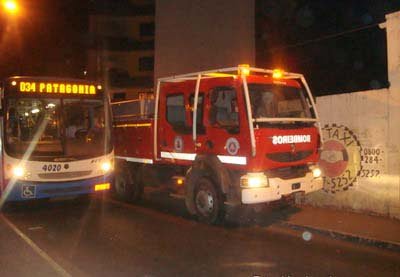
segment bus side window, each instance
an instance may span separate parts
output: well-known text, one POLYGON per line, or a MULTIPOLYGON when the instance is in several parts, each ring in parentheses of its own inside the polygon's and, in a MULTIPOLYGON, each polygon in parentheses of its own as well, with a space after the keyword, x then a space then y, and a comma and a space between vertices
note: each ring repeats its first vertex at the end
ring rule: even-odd
POLYGON ((3 83, 0 82, 0 116, 4 115, 3 114, 3 106, 4 92, 3 83))

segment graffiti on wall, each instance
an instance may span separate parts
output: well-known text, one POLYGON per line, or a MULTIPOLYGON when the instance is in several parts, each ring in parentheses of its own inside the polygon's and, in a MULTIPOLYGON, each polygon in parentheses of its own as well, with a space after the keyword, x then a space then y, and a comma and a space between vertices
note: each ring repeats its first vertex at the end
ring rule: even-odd
POLYGON ((348 128, 342 125, 330 124, 332 125, 325 125, 322 130, 324 141, 320 155, 320 165, 324 174, 324 190, 333 193, 340 191, 346 190, 353 185, 362 170, 361 161, 362 148, 355 134, 348 128))
POLYGON ((345 125, 327 124, 322 129, 322 133, 324 140, 320 155, 320 165, 324 174, 324 191, 331 193, 347 190, 354 185, 357 179, 364 178, 379 178, 382 173, 382 166, 384 151, 382 148, 376 147, 365 148, 361 146, 360 141, 355 133, 345 125))
POLYGON ((385 152, 383 148, 379 147, 374 147, 376 148, 363 148, 362 153, 362 161, 363 167, 360 173, 360 178, 380 178, 382 174, 383 169, 382 166, 383 161, 384 163, 384 158, 385 152))

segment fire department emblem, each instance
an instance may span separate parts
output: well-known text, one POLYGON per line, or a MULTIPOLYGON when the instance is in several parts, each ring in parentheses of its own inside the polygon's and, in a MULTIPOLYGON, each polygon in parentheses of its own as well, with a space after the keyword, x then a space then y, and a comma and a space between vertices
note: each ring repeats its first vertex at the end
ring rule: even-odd
POLYGON ((324 141, 320 157, 320 165, 324 174, 324 189, 325 191, 334 193, 338 191, 346 190, 353 185, 360 173, 362 168, 361 165, 361 146, 355 134, 347 127, 340 125, 333 124, 331 125, 324 125, 323 132, 324 141))
POLYGON ((240 145, 237 139, 232 137, 226 141, 226 143, 225 148, 230 155, 235 155, 237 154, 240 147, 240 145))
POLYGON ((183 150, 183 140, 181 136, 176 136, 174 140, 174 147, 175 151, 179 152, 183 150))

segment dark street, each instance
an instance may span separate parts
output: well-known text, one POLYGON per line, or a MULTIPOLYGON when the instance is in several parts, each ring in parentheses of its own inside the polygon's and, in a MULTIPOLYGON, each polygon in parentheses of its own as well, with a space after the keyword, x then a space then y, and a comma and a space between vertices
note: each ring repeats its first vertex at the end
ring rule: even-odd
POLYGON ((316 234, 308 235, 285 227, 278 223, 288 214, 297 212, 295 208, 252 211, 239 210, 227 215, 228 222, 223 226, 211 226, 200 223, 191 218, 184 212, 183 201, 166 199, 161 194, 153 193, 138 205, 119 203, 110 198, 74 201, 44 202, 27 205, 8 206, 1 217, 1 248, 2 265, 0 270, 1 276, 54 276, 54 271, 63 276, 241 276, 366 276, 399 276, 400 255, 396 252, 333 239, 316 234))

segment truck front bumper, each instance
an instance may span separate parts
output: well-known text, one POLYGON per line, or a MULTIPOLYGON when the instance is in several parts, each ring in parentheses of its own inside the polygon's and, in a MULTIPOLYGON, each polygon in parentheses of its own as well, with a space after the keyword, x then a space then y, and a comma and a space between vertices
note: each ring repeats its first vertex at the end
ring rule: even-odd
POLYGON ((269 202, 274 201, 281 199, 284 195, 289 195, 296 192, 304 192, 305 194, 322 189, 323 185, 322 177, 314 178, 312 172, 306 174, 306 176, 299 178, 286 180, 279 178, 269 178, 269 187, 253 188, 241 188, 241 200, 243 204, 252 204, 269 202))

